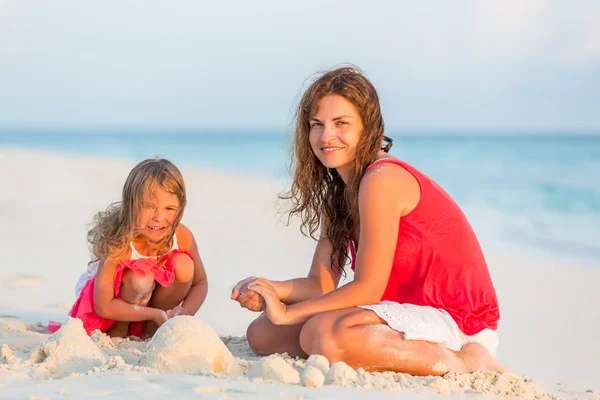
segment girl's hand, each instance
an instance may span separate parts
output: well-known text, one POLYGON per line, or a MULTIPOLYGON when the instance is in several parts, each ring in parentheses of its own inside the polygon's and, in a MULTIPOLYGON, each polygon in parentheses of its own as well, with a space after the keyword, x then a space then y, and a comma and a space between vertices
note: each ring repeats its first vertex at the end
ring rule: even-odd
POLYGON ((269 319, 276 325, 286 325, 291 323, 290 320, 286 314, 287 310, 287 306, 281 302, 279 297, 272 285, 265 280, 256 280, 248 285, 248 289, 258 293, 264 300, 266 304, 265 313, 269 319))
POLYGON ((154 309, 155 311, 152 319, 159 327, 166 322, 169 318, 166 312, 162 310, 158 309, 154 309))
POLYGON ((168 318, 171 318, 182 315, 190 315, 187 310, 180 306, 176 306, 176 307, 166 311, 168 318))
POLYGON ((265 302, 263 297, 248 288, 248 286, 253 282, 259 281, 271 284, 268 280, 262 278, 250 277, 239 282, 232 291, 231 299, 239 302, 241 306, 255 312, 260 312, 265 310, 265 302))

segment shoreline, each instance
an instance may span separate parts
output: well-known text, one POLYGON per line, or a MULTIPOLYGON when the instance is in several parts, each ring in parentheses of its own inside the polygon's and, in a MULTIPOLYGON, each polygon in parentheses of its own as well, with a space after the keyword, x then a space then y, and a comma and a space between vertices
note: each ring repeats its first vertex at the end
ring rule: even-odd
MULTIPOLYGON (((541 261, 552 262, 558 261, 563 264, 572 264, 574 258, 578 266, 589 268, 600 268, 600 262, 595 252, 591 252, 587 249, 583 249, 585 254, 577 254, 572 250, 567 251, 558 249, 564 244, 559 244, 553 248, 540 244, 523 244, 518 241, 499 238, 497 232, 484 231, 480 225, 477 230, 478 222, 477 218, 481 217, 479 207, 474 208, 470 203, 466 205, 460 205, 473 226, 482 246, 486 259, 489 253, 493 256, 509 253, 520 255, 524 254, 526 258, 534 258, 541 261)), ((180 169, 186 178, 185 170, 206 175, 218 176, 229 181, 242 179, 250 181, 264 189, 265 185, 270 188, 271 198, 265 198, 266 204, 270 204, 277 201, 277 194, 288 188, 292 177, 265 176, 255 171, 246 171, 220 167, 199 165, 185 162, 176 164, 180 169)), ((54 149, 33 149, 16 146, 3 146, 0 142, 0 153, 28 155, 26 154, 37 154, 41 156, 64 157, 86 163, 103 162, 109 162, 132 167, 140 160, 133 157, 97 155, 84 153, 76 153, 54 149)), ((492 216, 497 220, 498 216, 495 211, 492 216)), ((281 214, 282 221, 285 216, 281 214)))

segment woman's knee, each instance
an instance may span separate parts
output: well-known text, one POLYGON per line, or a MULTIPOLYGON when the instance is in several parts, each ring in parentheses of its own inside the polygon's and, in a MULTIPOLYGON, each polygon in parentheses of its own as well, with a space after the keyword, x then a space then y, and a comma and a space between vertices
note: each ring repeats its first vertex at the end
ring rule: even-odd
POLYGON ((323 313, 312 317, 305 323, 300 333, 300 346, 308 355, 317 354, 328 356, 326 353, 333 350, 335 343, 336 325, 339 318, 336 316, 329 313, 323 313))
POLYGON ((248 326, 246 333, 246 338, 250 347, 255 354, 262 356, 277 353, 287 353, 292 357, 297 357, 306 358, 307 356, 300 347, 299 342, 299 336, 301 325, 274 325, 265 315, 261 315, 248 326))
POLYGON ((272 338, 270 338, 270 324, 273 324, 268 319, 263 316, 261 316, 251 322, 246 331, 246 337, 249 347, 258 355, 269 354, 269 344, 272 338))
POLYGON ((184 253, 177 253, 172 256, 171 262, 173 263, 174 274, 175 278, 175 282, 180 283, 184 283, 191 282, 193 278, 194 272, 194 263, 191 257, 184 253))
POLYGON ((300 333, 300 344, 303 350, 309 355, 316 354, 320 354, 328 358, 335 358, 344 345, 344 335, 347 329, 356 324, 356 311, 344 310, 342 311, 335 311, 322 313, 312 317, 305 324, 300 333))

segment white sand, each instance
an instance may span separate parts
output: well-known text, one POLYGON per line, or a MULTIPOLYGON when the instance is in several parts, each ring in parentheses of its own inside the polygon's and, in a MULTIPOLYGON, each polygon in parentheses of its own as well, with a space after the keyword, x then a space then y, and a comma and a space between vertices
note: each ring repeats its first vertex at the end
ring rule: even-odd
POLYGON ((232 368, 233 356, 216 333, 208 324, 192 316, 180 316, 172 318, 165 322, 149 341, 139 361, 139 365, 153 368, 163 373, 185 373, 189 374, 203 372, 211 372, 229 374, 232 368))
MULTIPOLYGON (((340 366, 337 382, 343 384, 311 388, 294 383, 281 384, 268 379, 248 377, 248 371, 260 358, 253 356, 242 336, 248 323, 256 316, 229 300, 230 289, 237 280, 254 274, 281 279, 305 274, 312 257, 313 243, 299 234, 296 227, 284 227, 276 213, 275 193, 282 188, 281 183, 204 170, 182 168, 189 192, 189 205, 183 220, 195 234, 210 280, 208 300, 196 316, 213 328, 233 355, 233 366, 228 374, 208 372, 166 374, 139 363, 149 343, 111 338, 96 331, 87 341, 73 325, 52 336, 34 332, 26 325, 51 320, 64 321, 74 298, 74 286, 88 259, 84 228, 95 212, 118 199, 127 172, 136 162, 87 158, 0 148, 0 253, 4 262, 0 272, 0 398, 87 398, 91 397, 182 398, 272 398, 307 397, 340 399, 372 397, 383 398, 427 398, 439 393, 462 399, 481 393, 527 397, 600 398, 600 296, 596 287, 600 277, 600 265, 585 265, 549 259, 529 259, 510 249, 499 255, 485 249, 501 303, 499 360, 517 374, 449 374, 443 378, 419 378, 393 373, 369 374, 359 369, 354 377, 340 366)), ((310 386, 321 386, 322 365, 305 372, 305 362, 278 355, 267 365, 279 365, 284 374, 269 373, 278 379, 297 383, 297 377, 310 386)))

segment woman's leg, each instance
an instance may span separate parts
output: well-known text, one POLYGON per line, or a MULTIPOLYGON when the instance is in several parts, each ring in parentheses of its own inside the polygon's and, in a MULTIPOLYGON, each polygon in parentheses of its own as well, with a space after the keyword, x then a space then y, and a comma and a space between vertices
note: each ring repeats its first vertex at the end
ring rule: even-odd
MULTIPOLYGON (((130 269, 126 269, 123 273, 119 295, 122 300, 132 305, 145 306, 148 304, 155 285, 153 273, 149 273, 143 276, 138 275, 130 269)), ((129 322, 125 321, 117 321, 112 327, 108 329, 106 333, 112 337, 126 337, 128 333, 129 322)))
POLYGON ((372 311, 357 308, 327 312, 314 316, 303 325, 299 339, 301 347, 307 355, 320 354, 328 358, 331 363, 343 361, 355 369, 361 367, 368 371, 394 371, 417 375, 442 375, 450 371, 462 373, 483 370, 502 372, 506 371, 481 344, 473 343, 465 345, 461 351, 452 351, 439 344, 424 341, 404 340, 404 334, 392 329, 372 311))
POLYGON ((306 358, 307 356, 300 346, 299 336, 303 325, 275 325, 263 314, 252 322, 247 329, 246 336, 250 347, 256 354, 261 356, 276 353, 282 353, 286 352, 292 357, 297 357, 306 358))
MULTIPOLYGON (((151 295, 149 306, 167 311, 181 304, 189 292, 193 281, 194 266, 193 261, 187 254, 181 253, 173 254, 174 271, 175 279, 169 286, 165 287, 157 285, 151 295)), ((158 327, 153 321, 147 321, 145 332, 146 336, 152 336, 158 327)))

